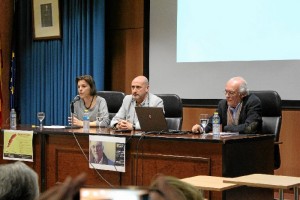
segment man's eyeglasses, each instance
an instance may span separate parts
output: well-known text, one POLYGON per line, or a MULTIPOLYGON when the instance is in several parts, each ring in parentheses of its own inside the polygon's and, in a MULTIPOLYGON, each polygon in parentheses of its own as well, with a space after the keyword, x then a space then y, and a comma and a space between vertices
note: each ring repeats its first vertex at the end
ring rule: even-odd
POLYGON ((236 95, 236 91, 229 91, 225 90, 224 92, 225 96, 227 95, 231 97, 232 96, 236 95))

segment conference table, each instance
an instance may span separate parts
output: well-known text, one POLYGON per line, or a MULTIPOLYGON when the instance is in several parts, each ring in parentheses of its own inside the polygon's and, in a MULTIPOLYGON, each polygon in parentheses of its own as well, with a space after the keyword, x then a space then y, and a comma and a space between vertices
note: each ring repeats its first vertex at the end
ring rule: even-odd
MULTIPOLYGON (((120 132, 107 128, 91 128, 90 133, 84 133, 82 129, 71 129, 33 128, 28 125, 18 125, 17 130, 31 130, 34 132, 33 141, 33 162, 25 162, 37 172, 40 178, 40 186, 43 191, 59 182, 63 182, 67 176, 75 176, 82 172, 88 173, 87 187, 96 187, 101 188, 135 186, 149 186, 154 177, 158 174, 174 176, 180 179, 200 175, 226 177, 236 177, 244 175, 256 173, 267 174, 273 174, 274 154, 274 140, 272 135, 261 135, 257 134, 249 135, 227 135, 215 137, 211 135, 193 134, 186 132, 180 134, 144 133, 139 131, 125 132, 120 132), (125 172, 101 170, 93 169, 89 167, 89 162, 86 158, 89 154, 89 135, 95 135, 117 137, 124 137, 126 142, 125 167, 125 172)), ((209 196, 213 199, 273 199, 273 190, 262 188, 242 187, 244 186, 220 192, 210 192, 209 196)), ((0 139, 0 153, 3 153, 3 135, 0 139)), ((8 163, 13 161, 8 161, 1 158, 0 163, 8 163)), ((2 133, 5 128, 3 126, 2 133)))
POLYGON ((284 190, 293 189, 294 191, 294 200, 298 200, 299 199, 299 195, 298 188, 300 185, 300 178, 298 177, 286 176, 277 175, 261 174, 249 174, 251 175, 247 175, 234 178, 227 178, 224 180, 224 184, 231 184, 244 185, 252 187, 259 187, 277 189, 279 190, 279 200, 284 200, 284 190))

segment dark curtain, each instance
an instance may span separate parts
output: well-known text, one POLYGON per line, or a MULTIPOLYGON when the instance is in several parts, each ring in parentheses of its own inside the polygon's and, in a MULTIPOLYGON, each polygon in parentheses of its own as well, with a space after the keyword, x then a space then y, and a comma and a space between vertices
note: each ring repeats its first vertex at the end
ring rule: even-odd
POLYGON ((70 102, 77 93, 77 87, 75 79, 78 75, 89 74, 93 76, 96 82, 97 90, 103 90, 104 86, 104 3, 105 0, 60 0, 61 39, 47 40, 33 40, 32 4, 32 0, 19 0, 15 2, 15 9, 17 25, 16 38, 18 47, 16 56, 17 60, 16 97, 15 101, 20 119, 20 123, 25 124, 38 124, 37 116, 37 112, 44 111, 46 115, 43 125, 67 125, 67 118, 70 114, 70 102))

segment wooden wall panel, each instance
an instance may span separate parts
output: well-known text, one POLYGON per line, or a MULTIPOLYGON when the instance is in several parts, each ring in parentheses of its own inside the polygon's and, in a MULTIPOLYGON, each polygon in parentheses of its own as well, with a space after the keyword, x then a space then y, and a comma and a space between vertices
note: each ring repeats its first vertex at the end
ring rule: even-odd
POLYGON ((112 1, 108 1, 107 22, 108 35, 107 36, 107 46, 109 53, 107 54, 108 66, 111 70, 112 77, 111 84, 112 90, 122 91, 126 93, 131 93, 130 87, 132 79, 137 76, 143 74, 143 61, 144 21, 144 1, 128 0, 117 0, 112 1))
POLYGON ((132 93, 130 88, 132 79, 137 76, 143 74, 143 56, 142 58, 143 52, 143 29, 130 29, 126 30, 117 30, 111 32, 111 47, 112 49, 110 54, 111 56, 112 82, 112 90, 122 91, 126 93, 132 93))
POLYGON ((280 145, 281 161, 281 166, 277 171, 276 169, 275 174, 296 176, 300 177, 300 161, 299 157, 300 147, 300 125, 299 127, 300 111, 298 110, 284 110, 283 113, 283 119, 280 136, 280 141, 283 143, 280 145))
POLYGON ((108 28, 111 29, 125 29, 140 28, 144 27, 144 0, 110 0, 105 2, 108 4, 107 16, 108 18, 108 28))
POLYGON ((132 30, 128 30, 126 36, 127 36, 126 45, 127 49, 126 56, 126 79, 125 84, 126 90, 125 88, 125 93, 131 93, 131 83, 133 79, 134 78, 139 75, 143 75, 143 67, 142 69, 143 63, 143 41, 143 33, 144 29, 136 29, 132 30))
POLYGON ((9 73, 10 69, 11 51, 11 41, 12 33, 13 17, 14 1, 10 0, 0 0, 0 27, 1 43, 3 58, 3 66, 1 76, 2 74, 2 95, 3 99, 2 106, 2 113, 3 125, 8 123, 9 115, 9 106, 10 102, 9 97, 9 73))

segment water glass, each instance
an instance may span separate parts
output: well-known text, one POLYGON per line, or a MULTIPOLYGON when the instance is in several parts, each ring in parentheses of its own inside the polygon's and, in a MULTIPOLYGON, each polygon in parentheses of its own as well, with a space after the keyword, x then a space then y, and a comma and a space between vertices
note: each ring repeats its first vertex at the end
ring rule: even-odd
POLYGON ((40 129, 42 129, 43 125, 42 126, 42 121, 43 121, 45 117, 45 113, 43 112, 38 112, 37 115, 37 117, 40 122, 40 129))
POLYGON ((200 123, 199 121, 200 126, 203 128, 203 133, 205 134, 206 133, 205 130, 206 125, 207 126, 209 118, 208 120, 208 114, 200 114, 200 121, 199 119, 200 123))
POLYGON ((99 111, 96 116, 96 119, 98 123, 99 129, 99 131, 101 127, 101 123, 103 119, 101 114, 99 111))

